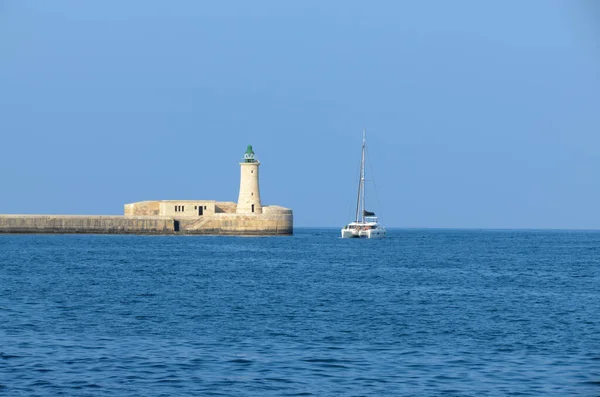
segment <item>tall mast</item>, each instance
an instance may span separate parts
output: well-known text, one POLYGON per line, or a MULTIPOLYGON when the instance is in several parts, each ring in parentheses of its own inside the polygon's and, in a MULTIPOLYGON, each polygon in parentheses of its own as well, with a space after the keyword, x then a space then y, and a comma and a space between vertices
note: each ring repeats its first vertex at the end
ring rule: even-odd
POLYGON ((361 169, 361 183, 362 199, 361 197, 362 205, 362 212, 361 210, 362 221, 364 224, 365 198, 365 185, 364 187, 365 179, 365 158, 366 136, 366 132, 363 128, 363 141, 362 146, 361 169))
POLYGON ((359 179, 359 183, 357 199, 356 212, 356 222, 359 222, 360 219, 364 223, 364 203, 365 199, 364 190, 364 180, 365 180, 364 176, 365 146, 365 130, 363 130, 363 138, 361 159, 361 163, 359 179))

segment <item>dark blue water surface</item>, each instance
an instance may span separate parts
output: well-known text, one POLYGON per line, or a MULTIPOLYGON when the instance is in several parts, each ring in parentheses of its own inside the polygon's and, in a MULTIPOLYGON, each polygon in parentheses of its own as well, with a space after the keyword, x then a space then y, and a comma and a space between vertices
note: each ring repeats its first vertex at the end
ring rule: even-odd
POLYGON ((337 229, 297 229, 294 237, 259 238, 170 236, 0 235, 0 395, 19 396, 188 396, 211 395, 252 396, 442 396, 573 396, 600 396, 600 232, 526 231, 391 230, 384 240, 341 240, 337 229))

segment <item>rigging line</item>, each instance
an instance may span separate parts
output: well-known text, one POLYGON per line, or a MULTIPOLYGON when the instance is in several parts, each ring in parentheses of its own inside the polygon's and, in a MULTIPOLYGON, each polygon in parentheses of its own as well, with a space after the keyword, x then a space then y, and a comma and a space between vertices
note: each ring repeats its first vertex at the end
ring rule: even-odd
MULTIPOLYGON (((364 175, 363 171, 364 161, 364 142, 363 144, 363 148, 361 148, 363 155, 361 155, 361 160, 359 168, 359 184, 357 196, 357 200, 355 217, 355 221, 358 222, 359 220, 359 212, 361 204, 361 192, 362 192, 364 196, 364 175)), ((364 211, 364 200, 362 204, 363 209, 364 211)))
POLYGON ((359 211, 360 199, 360 187, 362 174, 360 170, 361 170, 361 167, 360 162, 358 166, 359 172, 358 183, 359 185, 358 194, 356 202, 355 217, 355 221, 358 222, 359 214, 358 216, 359 211))
POLYGON ((366 153, 369 165, 369 170, 372 176, 371 175, 371 180, 372 180, 378 207, 379 213, 381 214, 381 218, 384 218, 384 214, 383 207, 380 202, 379 197, 377 186, 375 182, 371 158, 370 155, 368 148, 366 148, 366 153))
MULTIPOLYGON (((347 204, 349 208, 350 208, 354 207, 354 203, 351 199, 347 201, 347 204)), ((358 161, 358 164, 357 169, 359 170, 359 174, 360 174, 361 165, 360 163, 362 162, 358 161)), ((360 184, 360 175, 359 175, 358 180, 355 179, 355 183, 356 183, 357 180, 360 184)), ((350 213, 350 210, 348 210, 348 213, 350 213)), ((357 219, 356 215, 355 213, 355 218, 357 219)), ((353 174, 356 175, 356 174, 357 173, 353 174)))

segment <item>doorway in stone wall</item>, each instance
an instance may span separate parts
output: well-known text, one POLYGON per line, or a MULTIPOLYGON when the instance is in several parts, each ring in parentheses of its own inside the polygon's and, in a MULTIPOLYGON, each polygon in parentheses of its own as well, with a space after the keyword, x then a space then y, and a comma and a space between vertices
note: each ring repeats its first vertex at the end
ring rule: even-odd
POLYGON ((174 220, 174 232, 179 232, 180 230, 180 222, 178 220, 174 220))
POLYGON ((198 215, 201 216, 203 215, 203 206, 198 206, 198 215))

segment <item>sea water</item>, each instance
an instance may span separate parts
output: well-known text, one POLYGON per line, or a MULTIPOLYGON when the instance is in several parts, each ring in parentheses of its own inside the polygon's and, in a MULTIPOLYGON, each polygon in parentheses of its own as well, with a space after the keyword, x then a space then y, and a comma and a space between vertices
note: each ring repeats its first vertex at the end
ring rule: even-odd
POLYGON ((0 235, 0 395, 13 396, 428 396, 600 396, 600 232, 547 231, 390 230, 385 240, 339 239, 339 229, 297 229, 292 237, 105 236, 101 235, 0 235))

